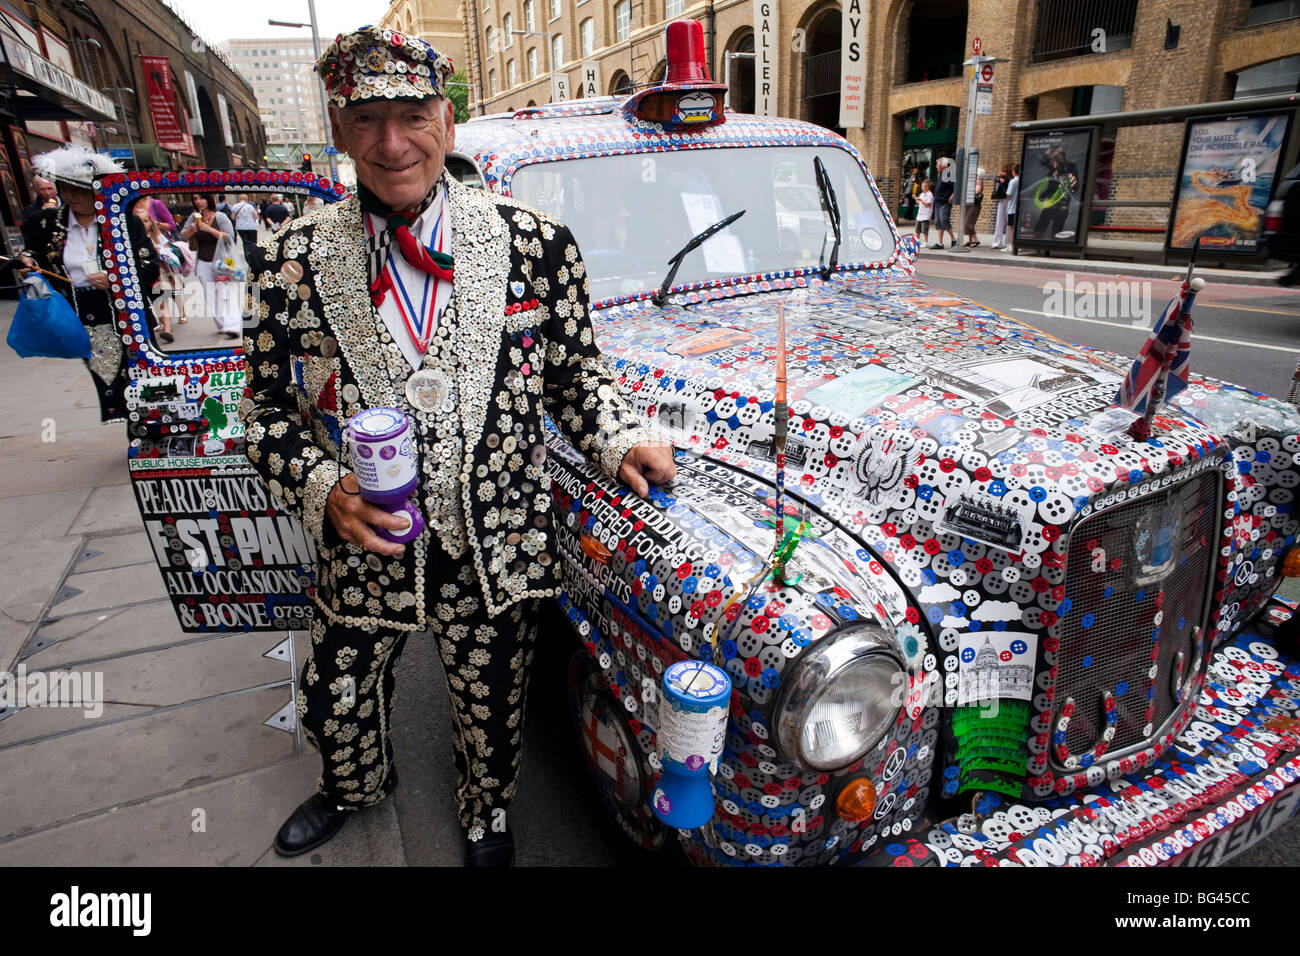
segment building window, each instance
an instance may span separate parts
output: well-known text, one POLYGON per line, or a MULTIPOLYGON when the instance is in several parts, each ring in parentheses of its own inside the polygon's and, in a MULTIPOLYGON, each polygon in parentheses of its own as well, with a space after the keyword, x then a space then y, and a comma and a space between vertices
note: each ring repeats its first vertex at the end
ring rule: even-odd
POLYGON ((1237 72, 1235 76, 1236 81, 1233 99, 1239 99, 1270 94, 1296 92, 1300 85, 1300 56, 1293 56, 1266 63, 1237 72))
POLYGON ((1041 62, 1077 56, 1105 53, 1131 48, 1138 0, 1040 0, 1031 62, 1041 62))
POLYGON ((552 69, 556 68, 561 64, 565 62, 564 55, 563 34, 556 34, 551 37, 551 65, 552 69))
POLYGON ((534 4, 533 0, 525 0, 523 7, 524 13, 524 30, 532 31, 536 29, 535 24, 534 4))
POLYGON ((509 48, 513 45, 512 18, 511 14, 508 13, 503 16, 502 23, 502 48, 505 49, 509 48))
POLYGON ((507 88, 513 88, 516 84, 516 68, 514 59, 508 60, 506 65, 507 71, 507 88))
POLYGON ((1300 0, 1251 0, 1244 25, 1250 26, 1300 17, 1300 0))
POLYGON ((494 34, 493 29, 490 25, 485 28, 485 40, 486 54, 491 57, 494 53, 494 34))
POLYGON ((674 19, 680 17, 684 11, 685 7, 685 0, 666 0, 665 9, 665 15, 667 19, 674 19))
POLYGON ((497 82, 497 73, 495 69, 491 69, 488 73, 489 93, 490 96, 494 96, 498 93, 497 82))
POLYGON ((630 34, 630 0, 619 0, 614 6, 614 13, 616 29, 616 42, 626 41, 630 34))
POLYGON ((562 12, 561 0, 549 0, 549 19, 553 21, 559 18, 562 12))
POLYGON ((580 33, 581 51, 583 57, 590 57, 594 50, 594 20, 591 18, 587 18, 580 23, 580 33))
POLYGON ((536 46, 527 50, 526 56, 528 75, 528 79, 535 79, 538 71, 538 56, 536 46))

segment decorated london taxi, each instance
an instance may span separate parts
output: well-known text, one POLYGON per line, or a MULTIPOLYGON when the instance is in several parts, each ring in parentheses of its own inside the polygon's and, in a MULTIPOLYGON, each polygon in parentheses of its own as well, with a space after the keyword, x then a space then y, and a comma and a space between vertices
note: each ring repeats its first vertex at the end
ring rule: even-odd
MULTIPOLYGON (((587 99, 476 119, 458 127, 449 172, 568 224, 581 247, 595 335, 626 399, 675 445, 679 476, 642 499, 602 477, 553 432, 547 462, 564 583, 555 618, 574 635, 567 680, 574 732, 603 805, 626 838, 649 851, 677 845, 692 863, 719 865, 1206 865, 1229 859, 1287 822, 1300 803, 1300 674, 1292 604, 1274 593, 1297 564, 1295 494, 1300 482, 1300 415, 1291 404, 1191 374, 1179 343, 1199 279, 1187 281, 1139 360, 1072 347, 988 308, 928 288, 915 277, 916 241, 900 236, 862 159, 845 139, 805 122, 732 113, 704 68, 699 24, 669 25, 667 81, 628 97, 587 99)), ((311 173, 258 171, 140 173, 105 177, 100 200, 106 237, 118 243, 113 290, 130 359, 130 464, 137 500, 183 629, 197 633, 294 628, 312 617, 313 543, 248 466, 238 415, 244 354, 203 338, 208 324, 190 321, 164 349, 150 330, 123 223, 133 200, 211 188, 339 199, 344 187, 311 173)))
POLYGON ((1298 530, 1292 495, 1300 479, 1300 414, 1286 403, 1161 365, 1144 419, 1117 402, 1133 359, 1079 350, 991 310, 926 288, 914 275, 915 241, 899 235, 861 158, 846 140, 808 123, 732 113, 702 65, 698 25, 669 25, 667 81, 626 98, 586 99, 473 120, 457 128, 457 149, 475 164, 485 185, 569 225, 583 253, 596 337, 626 398, 675 444, 679 476, 644 500, 605 480, 555 434, 548 459, 566 584, 558 603, 578 642, 568 676, 575 731, 604 804, 628 838, 649 849, 675 840, 696 864, 1066 865, 1211 864, 1232 856, 1286 821, 1300 802, 1300 667, 1286 625, 1294 605, 1273 595, 1298 530), (727 677, 731 694, 715 708, 690 705, 727 677))

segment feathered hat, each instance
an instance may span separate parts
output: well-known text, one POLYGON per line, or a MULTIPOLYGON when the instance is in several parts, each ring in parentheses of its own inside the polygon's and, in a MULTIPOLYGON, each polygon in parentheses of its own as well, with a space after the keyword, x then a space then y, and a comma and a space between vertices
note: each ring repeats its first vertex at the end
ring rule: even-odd
POLYGON ((86 189, 93 189, 95 181, 108 174, 125 172, 125 168, 111 158, 84 147, 66 144, 60 148, 32 157, 32 164, 36 174, 45 179, 86 189))

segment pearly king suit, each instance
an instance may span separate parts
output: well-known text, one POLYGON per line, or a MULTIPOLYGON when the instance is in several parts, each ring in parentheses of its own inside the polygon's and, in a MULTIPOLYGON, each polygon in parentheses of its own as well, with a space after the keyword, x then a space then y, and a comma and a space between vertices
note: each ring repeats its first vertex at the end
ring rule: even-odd
POLYGON ((436 412, 424 412, 407 401, 404 385, 412 369, 369 297, 363 212, 356 196, 296 220, 265 243, 266 266, 259 276, 261 326, 245 338, 249 386, 240 412, 247 426, 247 454, 273 493, 296 511, 319 545, 312 656, 305 666, 298 699, 299 713, 326 766, 318 790, 343 806, 367 806, 381 799, 395 784, 388 735, 395 661, 408 634, 429 629, 438 640, 455 721, 461 822, 472 840, 495 823, 513 793, 520 749, 524 680, 532 649, 536 599, 554 594, 558 584, 543 418, 548 413, 572 444, 612 477, 630 447, 655 436, 623 402, 593 340, 584 267, 569 229, 505 197, 463 186, 443 174, 453 226, 454 289, 445 317, 453 333, 437 361, 451 373, 451 394, 436 412), (358 411, 383 405, 408 412, 421 439, 420 502, 430 528, 396 557, 381 556, 341 540, 324 513, 327 495, 347 469, 341 428, 358 411))

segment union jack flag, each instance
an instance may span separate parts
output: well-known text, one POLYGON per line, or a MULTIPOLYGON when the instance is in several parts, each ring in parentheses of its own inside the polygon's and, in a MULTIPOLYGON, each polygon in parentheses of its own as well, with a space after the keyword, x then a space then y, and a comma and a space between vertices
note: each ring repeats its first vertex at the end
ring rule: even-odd
POLYGON ((1139 414, 1146 414, 1151 397, 1166 368, 1164 401, 1170 401, 1187 386, 1190 363, 1191 325, 1190 310, 1196 294, 1187 281, 1183 281, 1179 294, 1172 298, 1157 321, 1122 384, 1115 400, 1116 404, 1139 414))

